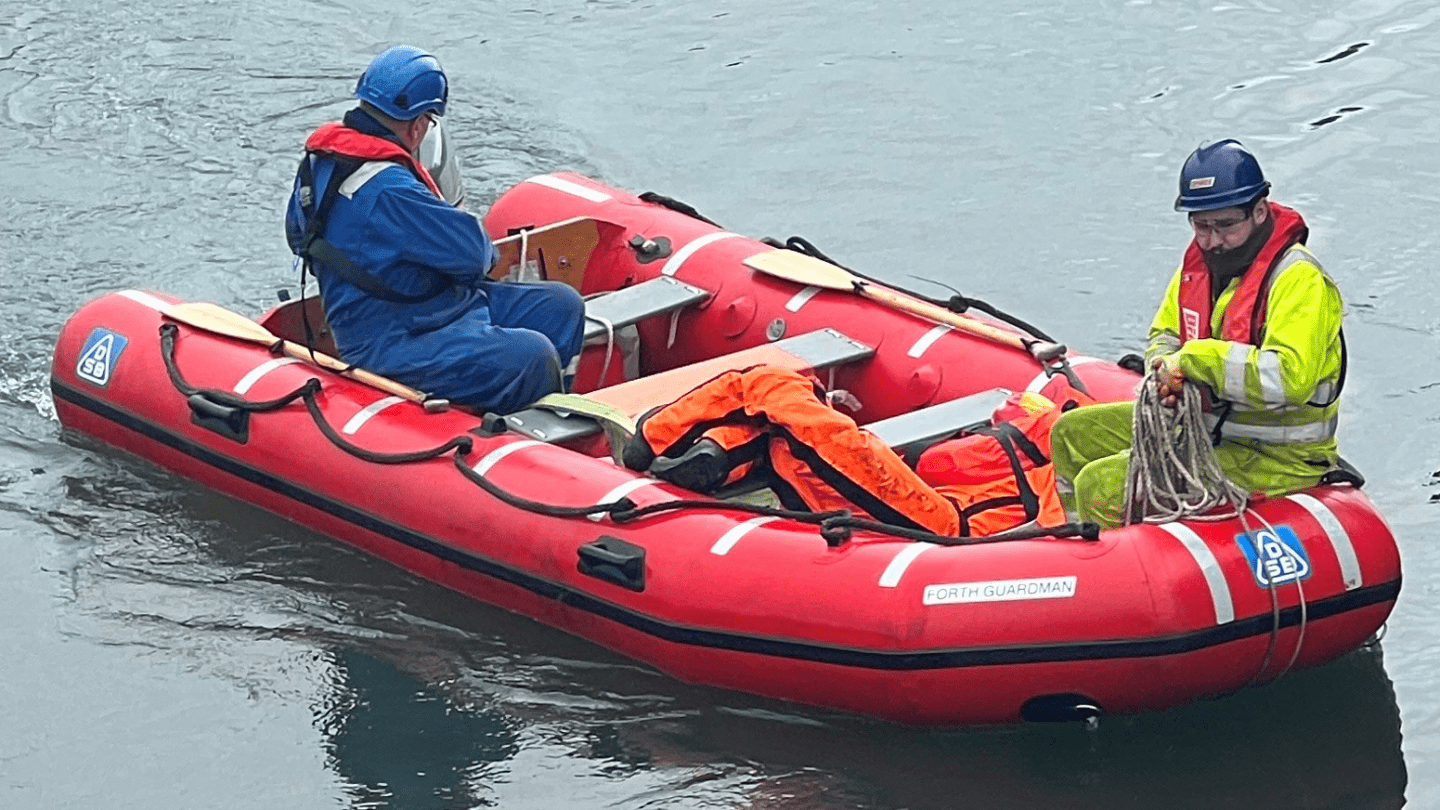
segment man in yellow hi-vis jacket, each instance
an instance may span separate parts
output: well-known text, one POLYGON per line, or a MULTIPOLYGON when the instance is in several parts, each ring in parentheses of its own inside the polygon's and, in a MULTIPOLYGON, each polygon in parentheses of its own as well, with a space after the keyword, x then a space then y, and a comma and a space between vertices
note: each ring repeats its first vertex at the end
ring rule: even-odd
MULTIPOLYGON (((1214 408, 1206 417, 1212 429, 1218 425, 1217 457, 1228 478, 1249 492, 1274 495, 1311 487, 1338 462, 1336 434, 1339 394, 1345 370, 1340 292, 1305 245, 1308 229, 1298 212, 1267 200, 1270 186, 1254 157, 1238 141, 1225 140, 1198 148, 1183 165, 1176 209, 1187 213, 1195 234, 1151 324, 1145 361, 1162 367, 1162 396, 1173 397, 1183 379, 1205 384, 1214 393, 1214 408)), ((1123 519, 1125 481, 1132 433, 1133 404, 1126 402, 1077 408, 1060 417, 1052 433, 1053 461, 1062 497, 1082 518, 1112 527, 1123 519)))

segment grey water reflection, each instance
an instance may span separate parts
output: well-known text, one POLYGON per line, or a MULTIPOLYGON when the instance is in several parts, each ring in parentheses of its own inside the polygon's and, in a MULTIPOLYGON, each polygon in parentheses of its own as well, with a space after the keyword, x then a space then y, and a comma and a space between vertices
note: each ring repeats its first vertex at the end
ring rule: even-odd
MULTIPOLYGON (((617 784, 654 778, 667 785, 648 801, 631 800, 626 806, 661 806, 706 795, 704 783, 713 782, 712 806, 742 807, 877 808, 1166 808, 1264 807, 1315 810, 1379 810, 1404 806, 1408 773, 1402 756, 1399 709, 1377 645, 1358 651, 1321 669, 1289 675, 1276 684, 1163 712, 1104 719, 1095 731, 1073 724, 930 731, 823 713, 724 692, 642 677, 643 689, 602 676, 613 700, 642 699, 632 717, 608 705, 543 709, 502 700, 477 709, 422 675, 387 660, 390 653, 349 649, 337 651, 333 695, 318 718, 335 771, 345 780, 358 808, 441 808, 498 804, 491 786, 521 780, 528 766, 509 762, 526 748, 547 748, 578 763, 572 766, 617 784)), ((555 673, 557 679, 586 677, 584 658, 555 673)), ((535 652, 516 651, 516 664, 534 666, 535 652)), ((471 671, 462 680, 483 680, 487 673, 471 671)))
POLYGON ((419 810, 490 805, 491 799, 473 794, 469 785, 485 779, 488 765, 510 759, 518 750, 518 735, 505 715, 493 708, 467 709, 457 706, 435 686, 385 660, 358 650, 342 648, 334 653, 335 665, 331 694, 316 722, 324 735, 330 763, 355 798, 355 807, 419 810))
POLYGON ((1241 807, 1371 810, 1403 807, 1408 774, 1401 751, 1400 717, 1394 693, 1377 648, 1360 650, 1322 669, 1291 675, 1272 685, 1163 712, 1103 720, 1095 732, 1073 724, 929 733, 883 725, 812 721, 793 716, 782 722, 768 712, 716 709, 691 722, 657 724, 635 729, 632 741, 650 749, 658 760, 742 757, 776 767, 817 768, 812 779, 842 773, 844 794, 865 806, 893 808, 983 807, 988 808, 1202 808, 1241 807))

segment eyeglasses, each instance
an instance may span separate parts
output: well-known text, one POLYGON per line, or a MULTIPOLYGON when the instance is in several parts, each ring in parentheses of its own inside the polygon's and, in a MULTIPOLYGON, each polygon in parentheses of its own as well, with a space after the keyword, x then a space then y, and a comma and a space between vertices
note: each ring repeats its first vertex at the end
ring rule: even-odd
POLYGON ((1250 220, 1250 216, 1246 215, 1235 219, 1223 220, 1201 221, 1191 218, 1190 225, 1197 234, 1204 234, 1223 235, 1231 232, 1242 224, 1250 220))

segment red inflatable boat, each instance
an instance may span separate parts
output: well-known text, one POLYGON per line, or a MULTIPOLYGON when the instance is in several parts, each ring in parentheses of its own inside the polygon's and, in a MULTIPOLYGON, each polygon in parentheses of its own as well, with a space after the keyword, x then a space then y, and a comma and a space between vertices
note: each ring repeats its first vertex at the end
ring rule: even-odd
MULTIPOLYGON (((1397 549, 1387 525, 1360 489, 1344 482, 1255 504, 1248 534, 1237 519, 1139 525, 1083 537, 1045 537, 981 543, 907 537, 863 528, 838 533, 744 500, 714 500, 614 465, 603 433, 586 417, 551 409, 488 416, 467 413, 309 351, 330 349, 321 324, 296 301, 269 311, 259 322, 150 291, 109 293, 81 308, 66 324, 54 352, 52 391, 62 425, 372 553, 438 583, 628 654, 680 679, 915 724, 978 724, 1138 711, 1226 693, 1329 661, 1366 642, 1388 618, 1401 584, 1397 549)), ((523 182, 498 199, 484 221, 494 237, 508 237, 498 274, 563 279, 591 296, 592 338, 578 369, 577 389, 630 416, 728 368, 765 361, 807 371, 859 398, 858 418, 896 447, 912 448, 985 420, 1010 391, 1041 389, 1054 374, 1073 374, 1101 400, 1127 397, 1138 378, 1112 363, 1071 355, 1000 318, 946 311, 798 253, 724 231, 667 198, 633 195, 573 174, 551 174, 523 182)))

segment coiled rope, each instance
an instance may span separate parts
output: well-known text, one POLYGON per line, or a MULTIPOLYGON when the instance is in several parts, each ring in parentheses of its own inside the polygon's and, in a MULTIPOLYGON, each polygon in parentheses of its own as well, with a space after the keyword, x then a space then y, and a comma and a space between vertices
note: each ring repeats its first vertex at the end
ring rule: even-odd
POLYGON ((1241 515, 1248 501, 1247 492, 1229 480, 1220 466, 1209 431, 1204 422, 1203 398, 1198 385, 1183 383, 1175 408, 1168 407, 1160 401, 1158 370, 1152 369, 1143 379, 1135 402, 1131 451, 1125 486, 1125 524, 1170 522, 1184 518, 1224 519, 1241 515))
MULTIPOLYGON (((1174 408, 1164 405, 1159 394, 1160 369, 1152 368, 1143 378, 1135 403, 1131 453, 1125 487, 1125 524, 1238 518, 1258 557, 1264 536, 1278 537, 1274 527, 1264 517, 1249 509, 1249 494, 1227 477, 1220 465, 1209 430, 1204 421, 1204 400, 1198 384, 1183 382, 1174 408), (1263 524, 1263 530, 1251 526, 1251 516, 1263 524)), ((1282 619, 1277 587, 1273 577, 1265 578, 1271 609, 1271 627, 1266 651, 1247 685, 1258 683, 1275 656, 1282 619)), ((1288 661, 1270 680, 1278 680, 1293 667, 1303 648, 1308 624, 1308 606, 1301 577, 1294 579, 1299 615, 1296 639, 1288 661)))

